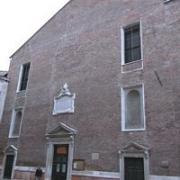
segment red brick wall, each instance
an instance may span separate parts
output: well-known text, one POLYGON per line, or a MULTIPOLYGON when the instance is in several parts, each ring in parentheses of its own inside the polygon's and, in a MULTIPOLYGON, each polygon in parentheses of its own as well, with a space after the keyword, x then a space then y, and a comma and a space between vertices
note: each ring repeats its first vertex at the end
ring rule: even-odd
MULTIPOLYGON (((175 176, 180 175, 179 133, 180 121, 180 92, 179 88, 180 80, 179 76, 180 72, 179 32, 180 26, 179 20, 180 14, 180 5, 179 1, 173 1, 165 5, 162 0, 128 0, 124 1, 120 0, 74 0, 64 9, 60 12, 13 56, 10 67, 9 76, 10 80, 4 114, 0 128, 0 148, 2 152, 7 144, 14 144, 18 149, 17 165, 26 166, 45 166, 46 158, 46 131, 60 122, 62 122, 78 130, 75 140, 74 159, 85 159, 87 170, 108 171, 119 172, 118 151, 130 142, 137 142, 150 148, 150 174, 175 176), (129 86, 138 84, 144 82, 145 95, 146 131, 137 132, 121 132, 121 119, 120 88, 124 86, 129 86), (141 19, 143 30, 143 58, 144 70, 130 73, 121 74, 121 46, 120 27, 139 21, 141 19), (15 103, 16 91, 20 66, 19 65, 31 61, 31 66, 28 87, 26 93, 26 104, 22 126, 21 135, 19 139, 8 139, 8 135, 11 118, 12 108, 15 103), (59 89, 66 81, 69 85, 71 90, 76 93, 75 106, 75 113, 70 115, 62 115, 52 116, 53 100, 59 89), (99 160, 92 160, 91 155, 94 152, 98 152, 100 156, 99 160), (164 168, 160 166, 163 161, 169 161, 169 168, 164 168), (163 86, 160 85, 154 72, 156 70, 162 82, 163 86)), ((0 163, 4 155, 0 154, 0 163)))

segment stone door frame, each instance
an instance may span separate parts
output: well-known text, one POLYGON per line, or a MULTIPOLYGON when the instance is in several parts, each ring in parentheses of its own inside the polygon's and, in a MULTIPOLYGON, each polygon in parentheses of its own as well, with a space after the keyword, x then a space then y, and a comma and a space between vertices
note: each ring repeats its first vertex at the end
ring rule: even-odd
POLYGON ((70 127, 63 123, 59 123, 58 125, 46 134, 47 142, 47 148, 46 163, 45 180, 51 180, 52 174, 52 166, 54 154, 54 145, 61 145, 65 144, 68 145, 68 161, 67 176, 66 180, 71 180, 72 172, 73 157, 74 145, 74 139, 77 132, 78 131, 70 127))
POLYGON ((46 167, 45 180, 51 180, 52 174, 52 166, 54 154, 54 145, 58 145, 67 144, 68 146, 68 161, 67 176, 66 180, 71 180, 72 170, 73 155, 74 143, 73 141, 66 140, 64 141, 55 141, 47 143, 47 152, 46 167))
POLYGON ((146 147, 136 143, 132 142, 130 143, 121 150, 119 152, 119 159, 120 175, 120 180, 125 180, 124 177, 125 170, 124 163, 125 160, 123 160, 127 157, 132 158, 142 158, 144 163, 144 180, 149 180, 149 149, 146 147))
POLYGON ((5 149, 4 151, 4 155, 2 167, 2 172, 0 178, 0 179, 5 180, 4 177, 4 173, 5 169, 6 161, 8 155, 14 155, 13 166, 12 168, 11 179, 14 177, 14 173, 15 169, 14 169, 16 164, 17 156, 17 148, 13 145, 8 145, 5 149))

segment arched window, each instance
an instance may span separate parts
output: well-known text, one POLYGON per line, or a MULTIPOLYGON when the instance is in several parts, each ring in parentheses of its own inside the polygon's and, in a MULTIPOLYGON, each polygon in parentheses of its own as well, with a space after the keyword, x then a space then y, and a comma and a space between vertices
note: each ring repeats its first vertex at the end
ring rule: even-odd
POLYGON ((22 111, 17 111, 15 117, 15 119, 13 131, 13 136, 19 136, 20 130, 21 121, 22 117, 22 111))
POLYGON ((122 113, 124 113, 122 117, 124 117, 122 126, 124 130, 134 130, 144 129, 144 115, 143 102, 142 87, 137 87, 133 88, 123 89, 123 93, 122 95, 124 96, 123 99, 124 102, 122 103, 123 109, 122 113))
POLYGON ((142 121, 142 117, 141 100, 140 93, 136 90, 130 90, 132 91, 128 92, 126 99, 126 115, 125 128, 134 129, 141 128, 142 121))
POLYGON ((22 118, 22 109, 15 109, 17 110, 13 110, 11 124, 9 137, 19 137, 20 133, 21 124, 22 118))

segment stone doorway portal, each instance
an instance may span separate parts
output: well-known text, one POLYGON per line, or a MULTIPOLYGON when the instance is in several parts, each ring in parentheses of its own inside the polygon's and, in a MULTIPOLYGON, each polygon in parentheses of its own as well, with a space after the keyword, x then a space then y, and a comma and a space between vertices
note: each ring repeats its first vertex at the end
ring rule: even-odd
POLYGON ((59 123, 56 127, 51 130, 46 134, 47 142, 47 152, 46 167, 45 180, 71 180, 72 170, 73 154, 74 142, 74 138, 77 132, 76 130, 70 127, 63 123, 59 123))

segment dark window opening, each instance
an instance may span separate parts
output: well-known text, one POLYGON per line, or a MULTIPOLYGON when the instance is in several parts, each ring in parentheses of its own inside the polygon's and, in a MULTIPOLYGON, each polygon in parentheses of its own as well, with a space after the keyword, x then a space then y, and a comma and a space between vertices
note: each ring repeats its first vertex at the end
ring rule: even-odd
POLYGON ((27 86, 28 79, 30 66, 30 63, 26 63, 28 64, 24 64, 22 69, 22 73, 20 86, 19 90, 22 91, 22 90, 26 90, 27 86))
POLYGON ((131 26, 124 29, 125 43, 125 63, 134 62, 132 61, 140 60, 141 58, 141 48, 140 31, 140 24, 136 24, 136 25, 131 26))

